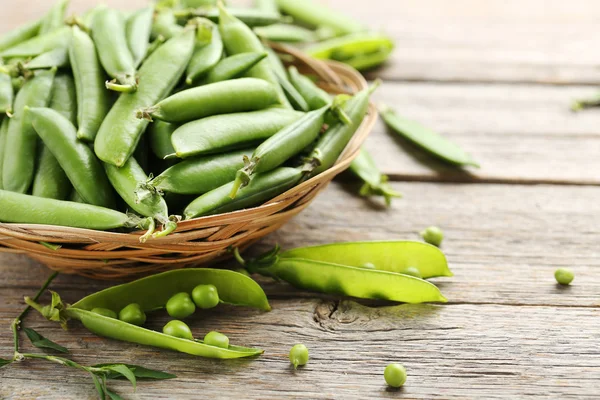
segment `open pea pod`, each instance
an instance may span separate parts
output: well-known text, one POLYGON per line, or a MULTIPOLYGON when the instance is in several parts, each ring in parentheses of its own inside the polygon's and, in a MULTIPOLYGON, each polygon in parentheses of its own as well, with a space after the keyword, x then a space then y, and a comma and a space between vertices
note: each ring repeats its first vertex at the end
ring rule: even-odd
POLYGON ((450 277, 454 275, 449 269, 445 255, 437 247, 424 243, 412 241, 368 241, 364 242, 354 242, 336 243, 317 246, 298 248, 279 253, 280 259, 303 259, 343 265, 353 267, 360 267, 368 263, 374 265, 377 270, 397 273, 401 273, 410 267, 418 268, 423 278, 429 278, 443 276, 450 277))

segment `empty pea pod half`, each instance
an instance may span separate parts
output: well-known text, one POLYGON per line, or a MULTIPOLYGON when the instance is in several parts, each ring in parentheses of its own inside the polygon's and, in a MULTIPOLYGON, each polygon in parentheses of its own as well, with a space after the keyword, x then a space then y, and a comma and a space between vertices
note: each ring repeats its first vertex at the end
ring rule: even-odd
POLYGON ((170 271, 109 288, 88 296, 71 305, 62 304, 57 294, 53 293, 53 307, 43 307, 26 298, 27 303, 39 311, 47 318, 58 310, 63 326, 69 318, 81 321, 86 328, 97 335, 119 340, 171 350, 198 356, 222 359, 228 359, 255 356, 264 353, 259 349, 229 345, 225 347, 206 344, 199 340, 193 340, 172 336, 110 317, 127 308, 129 312, 133 307, 141 317, 136 323, 145 321, 145 313, 163 309, 172 296, 182 292, 191 294, 198 285, 213 285, 216 289, 221 302, 238 306, 247 306, 267 311, 271 309, 265 294, 259 285, 246 275, 232 271, 203 268, 170 271), (102 309, 102 314, 93 311, 102 309))

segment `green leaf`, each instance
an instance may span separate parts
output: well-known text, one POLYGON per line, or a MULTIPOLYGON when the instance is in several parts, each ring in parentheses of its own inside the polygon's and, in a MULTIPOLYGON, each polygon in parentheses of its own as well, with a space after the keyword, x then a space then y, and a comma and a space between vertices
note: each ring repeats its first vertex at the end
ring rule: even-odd
POLYGON ((113 392, 108 389, 106 389, 106 393, 110 398, 112 400, 124 400, 124 398, 117 394, 118 393, 113 392))
POLYGON ((106 370, 115 372, 121 375, 127 379, 132 383, 135 392, 136 386, 136 378, 133 372, 129 369, 127 365, 123 364, 113 364, 111 365, 107 365, 102 368, 106 370))
POLYGON ((0 368, 13 362, 11 361, 13 360, 8 360, 0 358, 0 368))
POLYGON ((31 342, 35 347, 42 348, 51 349, 60 352, 65 353, 69 353, 68 349, 44 337, 33 329, 29 328, 23 328, 24 331, 31 342))
MULTIPOLYGON (((141 379, 147 379, 158 380, 171 379, 176 378, 176 375, 161 371, 157 370, 150 369, 145 367, 131 364, 123 364, 132 371, 136 378, 141 379)), ((107 375, 107 379, 117 379, 124 378, 122 374, 113 371, 109 371, 107 375)), ((109 365, 115 365, 113 364, 97 364, 92 367, 100 368, 105 367, 109 365)))
POLYGON ((92 374, 92 378, 94 382, 95 387, 101 400, 105 400, 106 397, 104 389, 102 384, 100 380, 96 375, 92 374))

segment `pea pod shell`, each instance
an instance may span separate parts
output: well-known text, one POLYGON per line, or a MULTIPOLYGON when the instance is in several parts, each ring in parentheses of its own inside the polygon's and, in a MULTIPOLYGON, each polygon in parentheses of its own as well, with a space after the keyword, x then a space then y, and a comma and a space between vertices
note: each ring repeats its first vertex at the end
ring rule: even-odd
POLYGON ((249 53, 242 53, 225 58, 215 65, 208 73, 205 79, 205 83, 213 83, 227 80, 237 78, 245 73, 268 55, 265 53, 259 53, 251 52, 249 53))
POLYGON ((47 34, 42 36, 36 36, 15 46, 0 52, 0 57, 8 58, 21 57, 34 57, 59 47, 64 47, 68 46, 69 40, 69 32, 70 28, 65 26, 47 34))
POLYGON ((5 155, 5 151, 7 135, 8 130, 9 118, 4 116, 0 125, 0 189, 3 189, 3 182, 2 173, 5 155))
POLYGON ((364 183, 360 190, 360 195, 366 197, 376 195, 384 197, 387 205, 391 205, 392 198, 398 197, 402 197, 401 193, 396 191, 387 183, 388 177, 379 170, 373 158, 363 146, 359 153, 350 165, 349 170, 362 179, 364 183))
POLYGON ((207 22, 207 24, 211 24, 211 39, 210 43, 198 47, 194 52, 186 71, 186 82, 189 86, 203 76, 221 60, 223 53, 224 45, 217 25, 212 22, 207 22))
POLYGON ((106 230, 124 226, 129 222, 129 218, 126 214, 110 209, 87 204, 76 203, 67 201, 36 197, 29 195, 0 190, 0 221, 11 223, 20 223, 43 224, 102 230, 106 230))
POLYGON ((193 29, 188 29, 180 35, 169 40, 150 55, 142 65, 139 71, 140 83, 135 93, 121 95, 108 113, 101 126, 95 141, 95 152, 102 161, 118 166, 122 166, 132 154, 149 121, 136 118, 136 111, 145 106, 156 103, 167 95, 173 88, 183 73, 191 56, 193 49, 195 33, 193 29))
POLYGON ((381 115, 385 122, 393 131, 417 145, 440 159, 455 165, 479 167, 479 164, 467 153, 454 143, 442 136, 417 122, 403 118, 397 114, 394 110, 387 106, 381 106, 381 115))
POLYGON ((15 98, 14 107, 14 114, 9 123, 3 169, 3 185, 4 189, 22 193, 27 192, 33 180, 34 174, 34 165, 33 161, 37 155, 36 149, 38 137, 29 120, 24 114, 25 106, 38 107, 44 107, 49 103, 56 69, 36 72, 34 77, 26 82, 15 98))
POLYGON ((59 47, 54 49, 47 52, 41 54, 25 64, 25 68, 32 70, 39 69, 48 69, 53 67, 60 68, 65 67, 69 65, 68 48, 66 47, 59 47))
POLYGON ((7 74, 0 72, 0 114, 9 113, 12 111, 12 107, 14 98, 14 90, 12 84, 11 77, 7 74))
POLYGON ((28 40, 38 35, 39 30, 41 25, 41 19, 20 26, 6 33, 0 37, 0 53, 7 49, 8 49, 28 40))
POLYGON ((177 156, 181 158, 186 158, 196 155, 215 153, 248 146, 266 139, 300 118, 304 114, 289 109, 277 108, 270 108, 263 110, 244 113, 237 113, 213 116, 190 122, 176 129, 170 137, 177 156))
POLYGON ((133 58, 135 67, 139 66, 146 55, 149 44, 153 21, 154 7, 150 6, 134 12, 126 21, 126 35, 128 46, 133 58))
POLYGON ((51 8, 43 19, 39 30, 39 34, 43 35, 48 33, 54 31, 64 25, 64 21, 66 13, 67 8, 69 4, 69 0, 57 0, 52 6, 51 8))
POLYGON ((332 100, 329 94, 319 87, 311 80, 307 77, 299 73, 296 67, 290 66, 288 70, 289 72, 289 80, 306 101, 310 110, 314 110, 325 106, 331 104, 332 100))
POLYGON ((105 207, 114 207, 115 201, 112 189, 99 161, 95 158, 93 152, 88 145, 77 140, 75 126, 57 111, 47 108, 31 108, 27 110, 27 115, 34 129, 58 161, 76 190, 87 203, 105 207))
POLYGON ((337 34, 342 35, 357 32, 365 31, 366 29, 364 25, 352 18, 342 13, 338 10, 333 10, 324 5, 311 0, 277 0, 277 4, 282 12, 293 17, 296 22, 300 22, 313 27, 327 27, 333 29, 337 34))
POLYGON ((359 298, 387 300, 410 303, 437 302, 448 302, 435 285, 422 279, 402 274, 385 271, 361 268, 338 264, 299 258, 279 258, 276 264, 266 269, 268 275, 285 281, 298 288, 316 291, 324 293, 339 294, 359 298))

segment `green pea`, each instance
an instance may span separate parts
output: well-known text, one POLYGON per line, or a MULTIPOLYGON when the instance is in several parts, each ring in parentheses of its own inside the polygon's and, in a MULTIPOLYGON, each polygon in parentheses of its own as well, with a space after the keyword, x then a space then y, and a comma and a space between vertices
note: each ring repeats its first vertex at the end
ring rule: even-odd
POLYGON ((293 364, 295 369, 299 366, 303 366, 307 363, 309 359, 309 355, 308 348, 303 344, 295 344, 291 349, 289 355, 290 362, 293 364))
POLYGON ((166 305, 166 309, 168 313, 171 317, 183 319, 191 315, 195 312, 196 307, 190 296, 188 292, 181 292, 174 295, 168 300, 166 305))
POLYGON ((207 309, 212 308, 218 305, 220 300, 217 289, 214 285, 198 285, 193 289, 192 293, 192 297, 195 304, 199 307, 203 309, 207 309))
POLYGON ((144 324, 146 320, 146 316, 140 305, 136 303, 131 303, 125 307, 120 311, 118 316, 119 320, 120 320, 133 325, 140 326, 144 324))
POLYGON ((574 278, 574 274, 571 270, 564 268, 560 268, 555 271, 554 275, 557 282, 562 285, 568 285, 572 282, 574 278))
POLYGON ((221 333, 214 331, 210 331, 212 332, 207 333, 205 337, 204 338, 204 344, 222 348, 228 348, 229 346, 229 338, 225 335, 221 333))
POLYGON ((385 368, 384 375, 385 380, 388 385, 392 387, 397 388, 403 386, 406 381, 407 376, 406 375, 406 371, 404 366, 400 364, 396 363, 391 363, 385 368))
POLYGON ((193 336, 191 331, 188 325, 183 322, 179 320, 170 320, 163 328, 163 333, 167 335, 176 337, 184 339, 193 340, 193 336))
POLYGON ((443 231, 439 228, 434 226, 430 226, 420 233, 424 241, 435 246, 439 247, 443 240, 443 231))
POLYGON ((117 315, 116 312, 106 308, 97 307, 92 309, 91 312, 107 317, 115 319, 117 319, 117 315))
POLYGON ((367 262, 363 264, 362 263, 361 268, 370 269, 376 269, 376 267, 373 263, 369 262, 367 262))
POLYGON ((412 266, 407 268, 400 273, 411 276, 422 279, 422 275, 418 268, 412 266))

